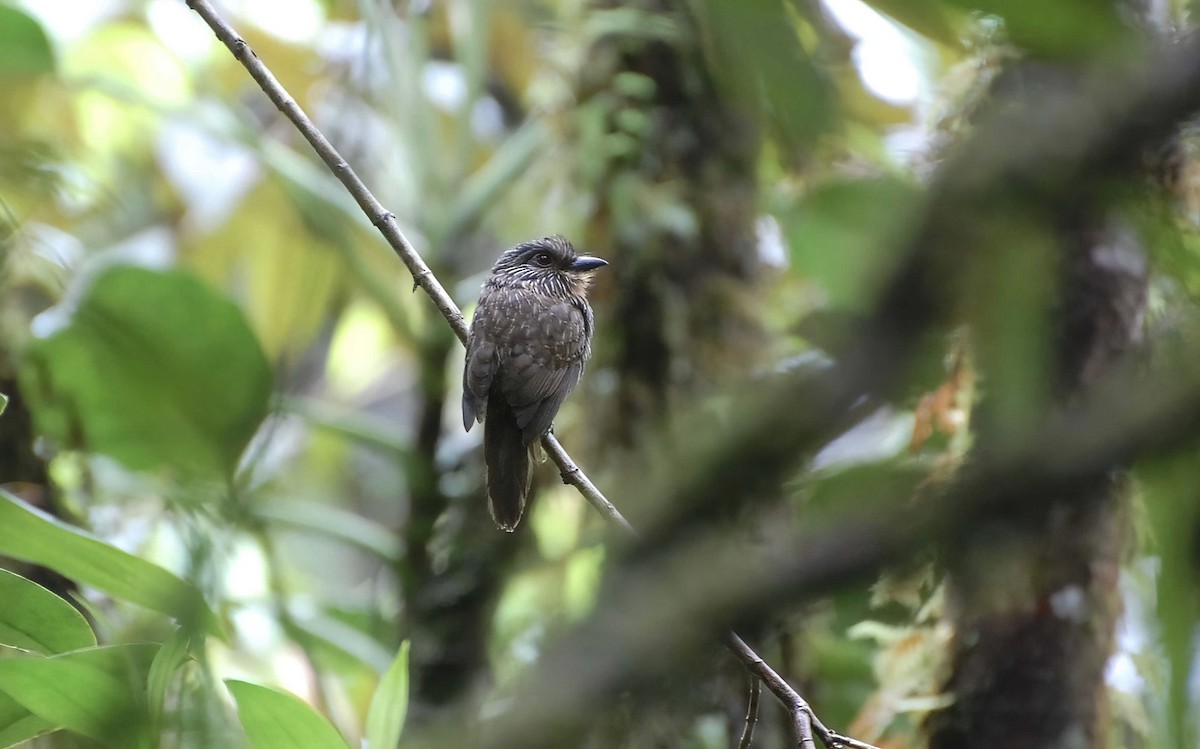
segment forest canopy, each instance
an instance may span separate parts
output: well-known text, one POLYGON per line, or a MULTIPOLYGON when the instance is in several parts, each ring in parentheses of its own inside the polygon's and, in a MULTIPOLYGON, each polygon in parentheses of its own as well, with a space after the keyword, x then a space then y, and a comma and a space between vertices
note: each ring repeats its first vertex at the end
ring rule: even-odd
POLYGON ((1200 140, 1200 46, 1193 0, 512 0, 108 0, 104 2, 0 1, 0 747, 662 747, 667 749, 1200 747, 1196 630, 1200 528, 1200 140), (482 286, 503 250, 551 234, 608 263, 593 273, 591 359, 534 457, 528 508, 512 534, 489 516, 482 429, 463 430, 463 346, 482 286))

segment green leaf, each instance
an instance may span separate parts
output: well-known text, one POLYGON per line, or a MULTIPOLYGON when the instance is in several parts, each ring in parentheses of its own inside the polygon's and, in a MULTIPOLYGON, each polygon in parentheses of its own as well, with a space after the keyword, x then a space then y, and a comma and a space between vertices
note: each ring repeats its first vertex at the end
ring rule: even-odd
POLYGON ((240 720, 253 749, 346 749, 347 744, 329 722, 301 699, 289 693, 250 683, 234 680, 226 680, 226 684, 235 699, 240 720))
POLYGON ((0 659, 0 689, 19 704, 44 721, 116 746, 134 746, 138 744, 137 735, 146 725, 143 697, 146 671, 158 648, 151 644, 136 644, 83 649, 49 657, 15 653, 0 659))
POLYGON ((889 249, 896 246, 896 235, 906 230, 919 196, 917 188, 898 179, 872 179, 832 182, 818 187, 796 208, 776 213, 791 249, 791 259, 800 273, 820 286, 827 296, 830 307, 867 312, 881 285, 889 276, 896 260, 888 254, 889 249))
POLYGON ((371 749, 394 749, 398 746, 407 715, 409 683, 409 640, 402 643, 395 659, 381 680, 373 696, 367 718, 365 731, 366 745, 371 749))
POLYGON ((118 599, 125 600, 172 616, 182 622, 193 622, 212 633, 220 633, 216 617, 208 607, 198 589, 164 569, 105 543, 29 506, 0 489, 0 554, 52 569, 67 577, 96 588, 118 599))
POLYGON ((53 50, 43 29, 34 18, 12 7, 0 5, 0 75, 11 74, 33 74, 53 72, 55 68, 55 60, 53 50))
POLYGON ((8 396, 0 392, 0 415, 3 414, 8 404, 9 400, 8 396))
POLYGON ((58 726, 35 715, 4 693, 0 692, 0 748, 11 747, 29 739, 56 730, 58 726))
POLYGON ((20 374, 33 404, 36 424, 43 433, 67 447, 82 448, 109 455, 135 470, 168 470, 190 477, 229 478, 244 448, 267 413, 272 377, 270 366, 238 307, 193 276, 179 270, 159 271, 116 264, 84 277, 68 296, 68 302, 38 318, 36 325, 49 330, 30 346, 20 374))
POLYGON ((0 633, 0 644, 48 655, 97 645, 95 637, 87 621, 70 603, 39 585, 9 571, 0 569, 0 633))

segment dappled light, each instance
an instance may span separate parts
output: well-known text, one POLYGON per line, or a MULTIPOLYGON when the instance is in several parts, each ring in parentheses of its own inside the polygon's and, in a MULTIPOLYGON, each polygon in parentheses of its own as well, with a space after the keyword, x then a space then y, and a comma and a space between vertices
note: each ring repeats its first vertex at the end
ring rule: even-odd
POLYGON ((1200 393, 1200 50, 1195 1, 789 0, 412 0, 18 0, 0 3, 0 548, 0 747, 370 747, 973 749, 1200 747, 1196 646, 1200 393))

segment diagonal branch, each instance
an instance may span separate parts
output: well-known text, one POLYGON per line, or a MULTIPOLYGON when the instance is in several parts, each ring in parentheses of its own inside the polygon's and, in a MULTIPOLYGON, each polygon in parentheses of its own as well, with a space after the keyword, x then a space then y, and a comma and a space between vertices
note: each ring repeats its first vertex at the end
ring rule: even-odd
MULTIPOLYGON (((245 68, 267 96, 298 130, 344 186, 413 276, 415 290, 418 286, 428 295, 462 343, 467 343, 468 326, 462 313, 400 228, 393 214, 384 208, 350 166, 239 34, 219 15, 208 0, 185 0, 245 68)), ((841 736, 822 725, 806 701, 732 630, 722 641, 744 667, 769 689, 790 713, 796 726, 799 745, 805 749, 814 747, 813 734, 829 749, 877 749, 871 745, 841 736)), ((633 536, 634 530, 620 512, 590 480, 551 433, 543 437, 542 444, 559 470, 564 482, 573 486, 606 520, 633 536)))

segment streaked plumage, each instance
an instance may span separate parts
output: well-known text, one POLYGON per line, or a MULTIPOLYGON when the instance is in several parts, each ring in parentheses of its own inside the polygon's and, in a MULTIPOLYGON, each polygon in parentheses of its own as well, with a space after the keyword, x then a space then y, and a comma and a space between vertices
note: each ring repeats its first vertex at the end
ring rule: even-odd
POLYGON ((577 385, 589 356, 594 317, 585 297, 595 270, 607 264, 602 259, 578 255, 566 239, 557 235, 521 244, 501 254, 485 284, 473 318, 464 369, 463 422, 468 431, 476 421, 484 421, 489 504, 494 521, 503 529, 513 531, 523 516, 531 469, 528 451, 550 428, 556 414, 568 394, 577 385))

